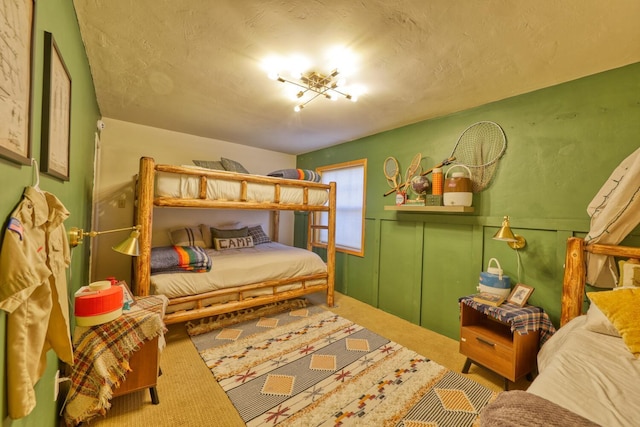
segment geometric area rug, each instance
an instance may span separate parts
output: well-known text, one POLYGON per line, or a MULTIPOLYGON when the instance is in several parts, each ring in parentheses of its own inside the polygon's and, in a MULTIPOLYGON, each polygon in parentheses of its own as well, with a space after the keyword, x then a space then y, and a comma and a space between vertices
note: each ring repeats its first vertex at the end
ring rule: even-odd
POLYGON ((247 426, 347 426, 351 425, 424 427, 429 426, 473 426, 483 407, 495 398, 496 393, 475 382, 319 306, 309 306, 235 324, 191 337, 202 358, 237 410, 247 426))

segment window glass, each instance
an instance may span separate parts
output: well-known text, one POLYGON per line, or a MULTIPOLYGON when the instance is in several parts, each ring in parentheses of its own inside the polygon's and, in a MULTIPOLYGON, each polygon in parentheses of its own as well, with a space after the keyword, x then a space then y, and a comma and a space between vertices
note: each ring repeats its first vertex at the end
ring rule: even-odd
MULTIPOLYGON (((366 159, 353 161, 334 165, 326 166, 316 169, 321 174, 323 183, 336 182, 336 250, 360 256, 364 256, 364 216, 366 181, 366 159)), ((327 230, 320 230, 320 242, 327 243, 327 230)), ((328 224, 328 213, 322 211, 320 224, 328 224)))

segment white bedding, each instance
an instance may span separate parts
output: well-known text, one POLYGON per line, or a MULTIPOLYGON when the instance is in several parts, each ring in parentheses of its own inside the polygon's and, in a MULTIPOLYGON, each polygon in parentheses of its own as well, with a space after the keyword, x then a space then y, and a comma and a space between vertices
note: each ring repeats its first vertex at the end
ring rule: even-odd
POLYGON ((299 248, 289 246, 274 242, 254 246, 253 248, 235 249, 220 251, 212 249, 205 249, 212 258, 212 269, 206 273, 172 273, 151 275, 151 293, 165 295, 170 298, 189 295, 194 295, 219 289, 277 279, 322 273, 327 271, 326 264, 316 253, 299 248))
MULTIPOLYGON (((155 196, 178 198, 199 198, 200 179, 198 176, 160 172, 156 173, 155 196)), ((241 182, 207 178, 207 199, 214 200, 220 200, 237 201, 241 200, 241 182)), ((275 186, 266 184, 248 183, 247 188, 247 201, 254 202, 273 202, 275 197, 275 186)), ((287 204, 303 204, 303 188, 283 185, 280 188, 280 203, 287 204)), ((328 200, 328 191, 317 188, 310 188, 308 194, 308 205, 323 206, 328 200)))
POLYGON ((558 330, 544 345, 538 355, 538 368, 540 373, 527 391, 547 399, 603 426, 637 426, 640 422, 640 359, 636 359, 620 338, 585 330, 586 316, 579 316, 558 330))

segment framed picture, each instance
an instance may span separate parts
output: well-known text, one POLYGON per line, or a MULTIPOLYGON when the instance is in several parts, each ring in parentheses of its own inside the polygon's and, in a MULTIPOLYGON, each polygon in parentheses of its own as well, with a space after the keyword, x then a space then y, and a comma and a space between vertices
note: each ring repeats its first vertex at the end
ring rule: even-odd
POLYGON ((31 96, 33 42, 34 0, 17 0, 4 3, 0 10, 0 20, 4 28, 0 32, 0 43, 3 52, 8 54, 0 54, 0 97, 2 101, 0 105, 0 157, 21 164, 31 164, 31 152, 30 123, 32 101, 31 96))
POLYGON ((523 307, 534 290, 534 288, 523 284, 515 284, 515 286, 510 295, 508 296, 507 301, 510 303, 523 307))
POLYGON ((71 98, 71 78, 52 34, 45 31, 43 96, 42 111, 42 128, 41 171, 62 180, 69 180, 71 98))

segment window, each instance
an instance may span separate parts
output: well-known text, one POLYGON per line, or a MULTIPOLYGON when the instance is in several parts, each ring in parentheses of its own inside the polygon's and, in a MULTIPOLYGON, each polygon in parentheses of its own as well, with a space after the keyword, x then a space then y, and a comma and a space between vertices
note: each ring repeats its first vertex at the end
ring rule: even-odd
MULTIPOLYGON (((323 183, 336 182, 336 250, 364 257, 364 221, 366 178, 366 159, 362 159, 344 163, 320 167, 316 169, 321 174, 323 183)), ((327 231, 323 229, 320 233, 320 242, 327 243, 327 231)), ((320 213, 322 225, 328 223, 328 213, 320 213)))

